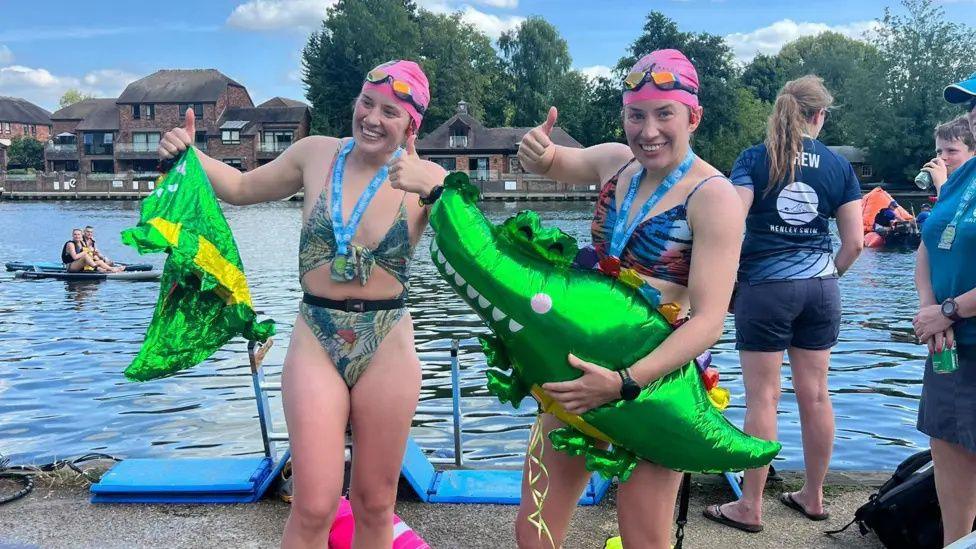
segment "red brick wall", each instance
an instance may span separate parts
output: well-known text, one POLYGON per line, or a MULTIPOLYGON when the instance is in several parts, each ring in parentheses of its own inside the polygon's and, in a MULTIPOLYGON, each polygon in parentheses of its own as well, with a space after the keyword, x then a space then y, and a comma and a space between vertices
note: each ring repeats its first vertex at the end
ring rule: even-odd
POLYGON ((229 144, 223 144, 219 136, 217 137, 208 139, 208 145, 207 154, 215 159, 222 160, 229 158, 237 158, 242 159, 244 165, 248 170, 253 169, 257 166, 256 159, 256 136, 241 135, 240 144, 233 145, 229 144))
POLYGON ((6 150, 5 148, 1 147, 0 148, 0 171, 2 171, 6 170, 7 163, 6 150))
POLYGON ((216 118, 219 118, 227 108, 248 107, 253 107, 254 105, 246 89, 236 86, 228 85, 225 92, 218 99, 216 105, 216 118))
MULTIPOLYGON (((4 132, 5 124, 4 122, 0 121, 0 138, 9 139, 20 136, 29 135, 26 130, 26 124, 18 122, 10 122, 10 132, 4 132)), ((51 126, 45 125, 35 125, 37 134, 32 137, 40 141, 45 142, 51 137, 51 126)))
MULTIPOLYGON (((182 127, 185 122, 181 117, 180 104, 155 104, 155 118, 151 120, 145 120, 145 107, 141 107, 141 116, 139 120, 132 119, 132 104, 118 105, 120 120, 120 128, 118 139, 119 143, 132 143, 132 132, 157 131, 163 134, 176 127, 182 127)), ((214 115, 215 110, 213 104, 203 104, 204 113, 195 113, 195 124, 197 131, 206 130, 211 133, 216 127, 214 115)))

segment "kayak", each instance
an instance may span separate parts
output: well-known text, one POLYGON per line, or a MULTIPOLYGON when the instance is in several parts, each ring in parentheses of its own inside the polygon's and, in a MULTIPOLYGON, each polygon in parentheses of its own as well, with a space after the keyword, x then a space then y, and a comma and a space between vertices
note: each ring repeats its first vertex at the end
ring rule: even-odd
MULTIPOLYGON (((6 271, 28 271, 33 270, 47 272, 65 272, 64 264, 52 262, 21 262, 9 262, 5 264, 6 271)), ((152 270, 153 266, 149 264, 129 264, 119 263, 118 265, 125 266, 125 272, 142 271, 148 271, 152 270)))
POLYGON ((26 279, 52 279, 72 281, 126 280, 129 281, 154 281, 159 279, 161 272, 157 271, 138 271, 132 272, 126 271, 115 273, 103 273, 90 271, 84 272, 73 272, 69 273, 62 269, 61 271, 29 270, 15 271, 15 277, 26 279))

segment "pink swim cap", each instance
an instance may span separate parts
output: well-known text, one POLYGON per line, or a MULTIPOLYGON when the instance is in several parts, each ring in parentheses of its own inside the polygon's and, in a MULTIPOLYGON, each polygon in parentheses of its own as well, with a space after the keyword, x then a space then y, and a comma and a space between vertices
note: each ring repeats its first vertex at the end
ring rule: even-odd
MULTIPOLYGON (((429 105, 430 98, 429 83, 425 74, 418 64, 412 61, 404 60, 398 60, 381 64, 372 70, 384 72, 396 80, 403 81, 409 85, 413 100, 425 110, 429 105)), ((424 116, 411 101, 397 96, 394 92, 393 83, 389 80, 377 83, 373 83, 365 80, 361 91, 375 90, 399 102, 402 107, 406 109, 414 123, 414 130, 419 129, 424 116)))
MULTIPOLYGON (((631 68, 630 72, 643 72, 653 68, 653 72, 669 72, 678 76, 681 84, 699 90, 699 81, 696 69, 683 53, 674 49, 664 49, 655 51, 644 56, 631 68)), ((697 95, 681 89, 662 90, 653 83, 649 81, 635 91, 625 90, 623 94, 623 104, 628 105, 637 101, 650 100, 673 100, 694 108, 699 107, 699 100, 697 95)))

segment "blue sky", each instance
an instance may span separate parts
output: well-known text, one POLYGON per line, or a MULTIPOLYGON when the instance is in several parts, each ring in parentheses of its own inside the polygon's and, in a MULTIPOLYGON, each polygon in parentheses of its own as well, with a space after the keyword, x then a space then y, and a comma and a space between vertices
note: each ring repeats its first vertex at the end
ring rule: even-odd
MULTIPOLYGON (((80 3, 75 0, 0 0, 0 95, 20 96, 53 111, 63 91, 72 86, 101 97, 117 96, 129 82, 163 68, 215 68, 246 85, 256 103, 277 95, 304 100, 299 70, 301 49, 310 31, 317 28, 331 0, 168 0, 163 13, 158 2, 107 0, 80 3)), ((416 0, 420 6, 437 12, 462 11, 464 18, 494 37, 531 15, 541 15, 556 26, 568 43, 575 67, 596 75, 615 63, 639 33, 647 12, 657 9, 678 22, 680 29, 725 35, 741 60, 748 60, 757 52, 774 52, 791 39, 831 28, 857 38, 882 14, 886 5, 900 11, 896 0, 813 1, 809 0, 594 0, 416 0)), ((976 0, 940 0, 949 17, 976 28, 976 0)))

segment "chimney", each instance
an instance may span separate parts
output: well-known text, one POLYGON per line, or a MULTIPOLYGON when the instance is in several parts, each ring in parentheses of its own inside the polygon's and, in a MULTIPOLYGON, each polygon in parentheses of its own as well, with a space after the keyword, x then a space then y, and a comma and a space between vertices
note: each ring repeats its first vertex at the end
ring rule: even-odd
POLYGON ((462 100, 458 102, 457 109, 457 113, 460 114, 468 114, 468 104, 467 102, 462 100))

